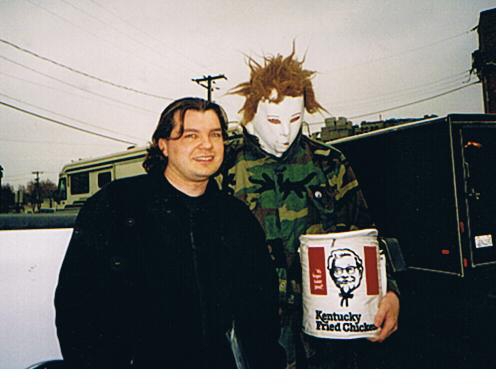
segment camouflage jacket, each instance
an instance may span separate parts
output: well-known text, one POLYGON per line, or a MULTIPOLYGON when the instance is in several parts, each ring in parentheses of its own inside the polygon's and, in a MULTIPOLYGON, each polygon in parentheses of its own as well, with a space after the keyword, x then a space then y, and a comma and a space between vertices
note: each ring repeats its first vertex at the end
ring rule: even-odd
POLYGON ((281 159, 268 154, 259 148, 258 139, 245 131, 242 137, 228 142, 223 168, 217 180, 224 190, 245 202, 258 219, 265 231, 270 250, 279 274, 281 301, 283 305, 297 304, 299 300, 301 273, 298 254, 299 236, 306 233, 323 233, 353 230, 372 226, 366 203, 350 164, 341 152, 334 148, 312 140, 300 134, 281 159))

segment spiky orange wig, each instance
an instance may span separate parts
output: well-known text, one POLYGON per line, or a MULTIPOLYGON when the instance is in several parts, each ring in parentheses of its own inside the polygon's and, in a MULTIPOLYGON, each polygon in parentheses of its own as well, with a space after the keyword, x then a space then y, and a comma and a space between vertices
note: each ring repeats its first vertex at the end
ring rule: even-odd
POLYGON ((297 97, 298 96, 304 96, 304 102, 305 108, 309 113, 313 113, 326 110, 316 101, 311 79, 316 72, 303 69, 303 65, 304 59, 300 61, 295 58, 294 46, 291 54, 285 58, 281 55, 273 56, 264 56, 262 65, 249 57, 248 62, 251 72, 249 81, 237 85, 229 93, 244 96, 246 100, 239 112, 243 113, 242 122, 245 124, 252 120, 256 112, 259 101, 264 100, 270 100, 276 103, 280 103, 285 96, 297 97), (273 90, 277 90, 277 98, 270 98, 273 90))

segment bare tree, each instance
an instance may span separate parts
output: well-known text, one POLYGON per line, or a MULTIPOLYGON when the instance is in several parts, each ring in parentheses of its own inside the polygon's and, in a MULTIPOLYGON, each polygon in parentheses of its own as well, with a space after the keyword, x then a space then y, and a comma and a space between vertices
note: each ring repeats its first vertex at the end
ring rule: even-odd
POLYGON ((26 187, 26 195, 28 201, 39 210, 43 201, 46 199, 49 199, 51 204, 54 198, 54 194, 57 189, 57 185, 50 180, 46 179, 38 182, 36 181, 29 181, 26 187))

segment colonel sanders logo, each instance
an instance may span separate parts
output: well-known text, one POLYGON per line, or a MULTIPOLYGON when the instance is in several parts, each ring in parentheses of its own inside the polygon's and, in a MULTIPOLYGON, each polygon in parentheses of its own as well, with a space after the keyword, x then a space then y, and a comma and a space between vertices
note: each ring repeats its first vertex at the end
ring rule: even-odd
POLYGON ((327 267, 330 275, 334 283, 340 290, 341 306, 349 306, 349 299, 353 298, 353 293, 360 285, 363 274, 363 265, 361 260, 356 253, 349 249, 338 249, 332 251, 328 259, 327 267))

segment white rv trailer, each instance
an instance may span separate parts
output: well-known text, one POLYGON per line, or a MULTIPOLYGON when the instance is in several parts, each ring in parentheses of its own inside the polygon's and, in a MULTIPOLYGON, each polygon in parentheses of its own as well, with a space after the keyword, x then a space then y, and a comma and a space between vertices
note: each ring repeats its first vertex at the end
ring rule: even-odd
POLYGON ((76 209, 81 207, 87 199, 107 184, 114 180, 146 173, 142 165, 146 155, 146 147, 131 147, 128 150, 100 157, 75 161, 68 164, 63 167, 59 175, 58 194, 58 202, 57 209, 76 209))

